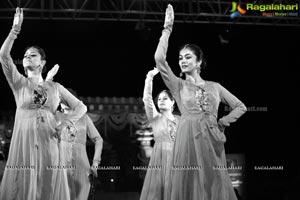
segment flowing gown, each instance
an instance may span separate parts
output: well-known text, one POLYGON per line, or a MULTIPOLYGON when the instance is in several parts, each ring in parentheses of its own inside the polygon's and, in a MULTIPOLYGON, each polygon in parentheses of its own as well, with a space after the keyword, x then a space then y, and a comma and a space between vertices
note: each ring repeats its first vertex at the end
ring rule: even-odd
POLYGON ((206 81, 204 85, 197 85, 192 78, 184 80, 175 76, 166 61, 166 56, 168 45, 168 41, 171 31, 166 29, 162 33, 155 55, 156 65, 160 72, 165 83, 175 97, 177 104, 182 115, 177 129, 172 162, 172 171, 170 193, 170 200, 237 200, 226 167, 226 160, 224 146, 226 139, 224 132, 223 126, 229 126, 229 124, 236 121, 240 116, 246 112, 246 108, 244 104, 234 96, 219 83, 211 81, 206 81), (220 102, 227 104, 232 108, 231 112, 217 121, 218 109, 220 102))
MULTIPOLYGON (((91 172, 90 171, 90 165, 87 154, 86 147, 86 142, 87 136, 94 142, 95 146, 95 150, 93 160, 100 162, 103 144, 103 140, 93 123, 89 116, 86 113, 82 118, 77 121, 74 126, 64 130, 61 137, 62 141, 62 147, 65 157, 65 165, 67 169, 68 180, 70 191, 71 200, 87 200, 88 198, 91 185, 88 176, 91 172)), ((62 119, 69 116, 67 114, 60 114, 59 118, 62 119)))
POLYGON ((153 102, 152 95, 152 78, 146 78, 143 99, 147 116, 149 121, 151 124, 155 141, 152 152, 140 197, 140 200, 164 200, 168 198, 167 193, 170 183, 171 161, 174 142, 179 117, 175 115, 175 120, 173 121, 158 113, 153 102))
POLYGON ((16 104, 16 109, 13 133, 10 145, 8 158, 5 171, 1 182, 0 191, 0 200, 70 200, 66 170, 61 168, 64 158, 60 151, 60 144, 53 134, 57 125, 54 115, 58 105, 61 100, 67 102, 74 111, 66 120, 67 124, 72 124, 84 115, 87 109, 85 105, 71 94, 68 90, 58 83, 51 81, 45 81, 35 85, 30 78, 25 77, 19 73, 10 55, 10 51, 13 43, 17 36, 12 31, 2 46, 0 51, 2 68, 10 87, 12 89, 16 104))

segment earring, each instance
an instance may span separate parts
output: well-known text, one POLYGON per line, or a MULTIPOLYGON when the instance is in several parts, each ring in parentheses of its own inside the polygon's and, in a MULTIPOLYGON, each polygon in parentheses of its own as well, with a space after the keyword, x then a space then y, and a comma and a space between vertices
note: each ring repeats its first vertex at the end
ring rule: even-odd
POLYGON ((39 71, 41 74, 43 70, 43 66, 40 65, 39 67, 39 71))
POLYGON ((201 67, 197 68, 198 75, 199 73, 200 75, 201 69, 201 67))

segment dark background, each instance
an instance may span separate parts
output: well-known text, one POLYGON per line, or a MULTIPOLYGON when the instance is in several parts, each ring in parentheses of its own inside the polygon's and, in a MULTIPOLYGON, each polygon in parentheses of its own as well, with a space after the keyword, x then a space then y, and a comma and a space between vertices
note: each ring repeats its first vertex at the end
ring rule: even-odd
MULTIPOLYGON (((235 25, 192 24, 179 24, 175 23, 173 32, 170 38, 168 55, 167 59, 175 74, 179 75, 178 56, 178 49, 183 43, 196 43, 203 49, 208 65, 206 70, 201 73, 202 77, 207 80, 217 81, 244 102, 247 107, 267 107, 267 112, 252 111, 248 112, 226 130, 227 142, 225 146, 227 153, 244 153, 246 160, 246 180, 248 199, 281 199, 295 189, 299 176, 299 166, 297 166, 298 126, 296 119, 298 104, 297 74, 296 70, 299 66, 299 43, 300 29, 294 27, 235 25), (260 171, 254 170, 254 166, 283 166, 284 170, 274 171, 260 171), (218 37, 219 33, 230 42, 222 45, 218 37)), ((59 82, 66 87, 75 89, 80 96, 103 97, 141 97, 143 90, 146 73, 155 66, 154 55, 162 29, 163 23, 146 23, 144 28, 138 30, 136 22, 71 21, 48 21, 28 20, 25 17, 21 33, 16 40, 11 53, 14 60, 21 60, 23 56, 23 49, 30 45, 40 45, 47 53, 47 65, 49 69, 56 64, 60 64, 60 69, 54 80, 59 82)), ((0 110, 15 110, 14 98, 3 73, 0 73, 0 110)), ((4 41, 10 31, 12 20, 0 20, 0 41, 4 41)), ((154 94, 165 88, 160 76, 154 80, 154 94)), ((227 113, 221 107, 220 116, 227 113)), ((23 73, 22 65, 18 65, 19 71, 23 73)))

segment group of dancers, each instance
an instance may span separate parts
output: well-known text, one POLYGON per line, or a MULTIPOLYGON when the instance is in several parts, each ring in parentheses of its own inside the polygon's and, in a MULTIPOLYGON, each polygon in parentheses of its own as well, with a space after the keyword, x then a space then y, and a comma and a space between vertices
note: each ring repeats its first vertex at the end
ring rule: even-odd
MULTIPOLYGON (((179 53, 179 64, 181 71, 180 78, 175 75, 166 60, 168 41, 173 29, 174 19, 174 8, 169 4, 166 10, 163 31, 154 56, 156 67, 148 72, 145 82, 143 97, 146 114, 153 130, 155 142, 140 197, 141 200, 233 200, 237 199, 226 168, 226 159, 224 145, 226 138, 224 132, 227 127, 245 113, 247 109, 243 103, 219 83, 202 79, 200 75, 205 66, 204 53, 196 44, 187 44, 181 47, 179 53), (161 90, 155 103, 152 97, 153 77, 159 73, 169 90, 161 90), (221 102, 229 105, 232 109, 228 115, 218 118, 218 107, 221 102), (176 104, 181 114, 176 116, 173 111, 176 104)), ((23 61, 26 77, 19 73, 10 55, 11 48, 15 39, 20 32, 23 19, 23 10, 17 7, 12 29, 3 44, 0 51, 0 59, 4 73, 13 92, 17 106, 13 133, 6 167, 0 189, 0 200, 64 200, 75 199, 82 200, 86 199, 90 188, 88 174, 91 173, 97 176, 97 167, 101 160, 102 138, 86 113, 87 108, 71 91, 52 79, 58 70, 57 66, 48 72, 47 78, 43 79, 42 74, 46 61, 45 53, 40 47, 34 46, 26 49, 23 61), (87 134, 95 142, 95 152, 92 166, 90 166, 86 155, 85 144, 87 134)))
POLYGON ((156 68, 148 72, 145 82, 143 99, 147 116, 152 126, 155 142, 143 186, 140 198, 142 200, 237 200, 230 178, 226 169, 226 161, 224 145, 226 138, 224 134, 225 128, 235 121, 247 111, 246 106, 219 83, 202 79, 200 75, 206 64, 204 59, 203 52, 196 44, 187 44, 181 47, 179 51, 179 64, 181 71, 181 76, 185 76, 185 79, 176 76, 172 71, 166 60, 168 45, 168 41, 173 29, 174 19, 174 11, 171 5, 168 5, 165 16, 164 29, 154 56, 156 65, 156 68), (159 72, 163 80, 169 90, 165 90, 160 93, 158 97, 157 104, 159 112, 156 109, 152 97, 152 83, 153 77, 159 72), (232 109, 229 114, 218 119, 218 109, 220 102, 229 105, 232 109), (173 112, 175 101, 180 112, 180 116, 174 115, 173 112))
POLYGON ((16 111, 13 131, 5 170, 1 181, 0 192, 0 200, 83 200, 88 199, 89 192, 91 187, 89 177, 93 176, 97 177, 97 169, 101 160, 101 156, 103 141, 92 121, 86 113, 87 108, 76 96, 72 89, 67 89, 59 83, 52 81, 59 68, 57 65, 48 72, 47 77, 43 79, 42 74, 45 68, 46 60, 46 55, 43 49, 37 46, 28 47, 25 51, 23 61, 23 65, 26 77, 19 73, 11 57, 10 53, 14 42, 21 30, 21 26, 23 21, 23 10, 17 7, 12 28, 8 36, 4 42, 0 50, 0 59, 3 71, 15 98, 16 106, 16 111), (92 165, 90 166, 86 150, 86 142, 87 136, 95 143, 95 150, 92 165))

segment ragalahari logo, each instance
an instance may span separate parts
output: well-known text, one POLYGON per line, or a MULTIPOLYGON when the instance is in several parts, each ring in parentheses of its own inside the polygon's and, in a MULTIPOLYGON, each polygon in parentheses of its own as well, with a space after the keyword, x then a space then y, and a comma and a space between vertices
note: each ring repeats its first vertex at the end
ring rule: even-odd
POLYGON ((232 19, 233 19, 238 16, 244 15, 246 12, 247 11, 241 8, 240 4, 235 3, 237 2, 232 2, 232 9, 229 11, 232 12, 230 16, 231 18, 232 19))

